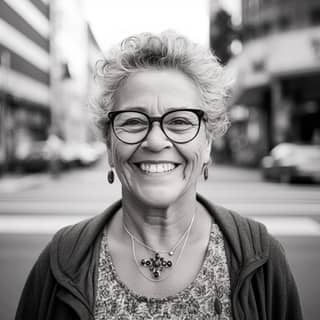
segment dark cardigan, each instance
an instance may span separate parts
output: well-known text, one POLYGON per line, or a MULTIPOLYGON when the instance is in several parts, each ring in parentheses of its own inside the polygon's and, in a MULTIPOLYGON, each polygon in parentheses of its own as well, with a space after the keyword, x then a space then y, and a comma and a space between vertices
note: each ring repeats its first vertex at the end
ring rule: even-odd
MULTIPOLYGON (((213 217, 224 235, 226 252, 231 282, 233 320, 302 320, 302 315, 300 303, 295 283, 287 262, 282 248, 278 241, 270 235, 262 224, 243 217, 229 210, 212 204, 197 194, 197 199, 208 211, 213 217)), ((103 228, 113 215, 121 206, 121 201, 118 201, 98 216, 64 228, 55 234, 53 239, 40 255, 29 276, 24 288, 16 314, 16 320, 51 320, 94 319, 94 313, 97 267, 99 248, 103 228)))

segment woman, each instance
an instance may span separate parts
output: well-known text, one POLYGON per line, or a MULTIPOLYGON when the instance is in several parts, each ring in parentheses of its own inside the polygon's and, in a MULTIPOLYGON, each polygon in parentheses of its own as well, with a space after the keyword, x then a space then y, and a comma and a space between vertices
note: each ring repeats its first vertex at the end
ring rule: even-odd
POLYGON ((294 281, 279 243, 269 235, 264 226, 228 210, 214 205, 196 193, 197 182, 203 176, 207 180, 212 140, 225 132, 228 125, 224 104, 227 86, 222 67, 209 52, 173 32, 165 32, 159 35, 141 34, 127 39, 118 47, 112 50, 107 58, 98 67, 97 77, 100 81, 102 90, 96 106, 97 122, 106 142, 110 167, 108 182, 113 183, 115 170, 122 186, 122 199, 110 207, 101 215, 59 231, 39 258, 28 279, 17 312, 16 319, 249 319, 301 319, 300 303, 294 281))

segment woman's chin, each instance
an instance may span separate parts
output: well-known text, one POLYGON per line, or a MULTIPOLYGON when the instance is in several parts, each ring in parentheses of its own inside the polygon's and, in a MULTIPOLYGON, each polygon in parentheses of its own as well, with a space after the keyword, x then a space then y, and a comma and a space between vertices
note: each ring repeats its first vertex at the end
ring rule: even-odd
POLYGON ((170 206, 176 202, 180 195, 180 193, 176 191, 178 190, 173 190, 169 187, 170 188, 150 188, 146 190, 138 190, 141 192, 136 193, 136 197, 145 205, 150 207, 159 208, 166 208, 170 206))

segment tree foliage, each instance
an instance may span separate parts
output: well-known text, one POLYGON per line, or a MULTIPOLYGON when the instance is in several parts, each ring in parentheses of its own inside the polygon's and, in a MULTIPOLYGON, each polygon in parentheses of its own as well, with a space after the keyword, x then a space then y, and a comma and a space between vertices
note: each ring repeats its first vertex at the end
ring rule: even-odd
POLYGON ((223 9, 220 9, 212 15, 210 21, 210 47, 213 53, 219 58, 221 63, 225 65, 229 60, 232 57, 231 44, 235 37, 236 32, 232 22, 231 16, 228 12, 223 9))

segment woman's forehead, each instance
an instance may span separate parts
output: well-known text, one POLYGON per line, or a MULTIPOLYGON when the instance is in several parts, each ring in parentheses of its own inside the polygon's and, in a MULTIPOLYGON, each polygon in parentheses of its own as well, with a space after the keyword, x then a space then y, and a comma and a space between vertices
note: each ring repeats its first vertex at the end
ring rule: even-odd
POLYGON ((172 109, 183 108, 192 108, 199 107, 201 103, 200 92, 191 79, 180 71, 174 70, 147 70, 130 75, 119 89, 117 93, 117 103, 116 110, 123 110, 137 108, 144 109, 148 111, 152 110, 162 112, 172 109))

